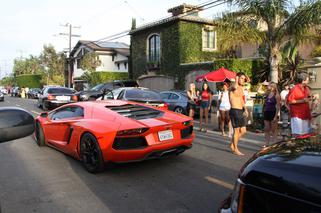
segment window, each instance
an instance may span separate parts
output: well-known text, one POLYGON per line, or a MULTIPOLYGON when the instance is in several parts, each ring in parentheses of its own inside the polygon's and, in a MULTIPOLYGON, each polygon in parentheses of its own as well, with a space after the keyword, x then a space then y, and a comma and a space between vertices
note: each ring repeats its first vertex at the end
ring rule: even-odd
POLYGON ((55 120, 68 119, 79 117, 84 117, 84 113, 83 108, 79 107, 67 107, 60 109, 54 112, 49 116, 51 120, 55 120))
POLYGON ((216 50, 216 33, 213 29, 209 28, 203 28, 202 34, 202 39, 203 43, 202 44, 203 50, 212 51, 216 50))
POLYGON ((127 62, 124 63, 124 68, 127 69, 127 62))
POLYGON ((169 99, 170 93, 160 93, 162 99, 169 99))
POLYGON ((160 60, 160 36, 158 35, 153 35, 149 37, 148 42, 148 61, 151 62, 159 62, 160 60))
POLYGON ((77 60, 76 58, 77 69, 80 69, 81 67, 81 59, 79 57, 77 60))
POLYGON ((174 100, 178 100, 179 98, 180 97, 176 94, 172 93, 170 99, 174 100))
POLYGON ((118 70, 120 70, 120 65, 121 64, 117 63, 118 70))

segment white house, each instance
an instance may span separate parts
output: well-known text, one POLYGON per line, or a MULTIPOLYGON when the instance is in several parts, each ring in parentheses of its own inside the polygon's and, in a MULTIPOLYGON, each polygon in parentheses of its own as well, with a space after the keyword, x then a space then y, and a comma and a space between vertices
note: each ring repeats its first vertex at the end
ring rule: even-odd
POLYGON ((128 58, 130 54, 129 45, 119 42, 109 42, 91 41, 79 40, 78 42, 72 50, 70 55, 74 60, 72 72, 72 79, 82 76, 85 71, 81 68, 80 64, 83 57, 86 53, 94 52, 98 55, 101 62, 100 66, 96 68, 96 72, 128 72, 128 58))

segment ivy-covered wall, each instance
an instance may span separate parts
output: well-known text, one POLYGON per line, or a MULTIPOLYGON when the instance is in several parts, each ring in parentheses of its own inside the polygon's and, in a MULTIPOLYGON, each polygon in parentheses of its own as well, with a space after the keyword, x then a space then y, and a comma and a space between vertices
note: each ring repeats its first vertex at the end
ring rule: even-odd
POLYGON ((128 73, 126 72, 93 72, 91 73, 85 73, 84 75, 77 79, 78 80, 85 80, 92 86, 102 83, 115 80, 125 80, 129 78, 128 73))
POLYGON ((147 69, 148 65, 146 52, 147 48, 147 39, 149 35, 155 33, 160 35, 161 43, 161 61, 160 70, 156 72, 159 74, 166 75, 178 78, 177 87, 181 88, 185 81, 185 73, 180 70, 180 63, 186 63, 195 62, 212 61, 219 54, 216 52, 208 52, 202 51, 202 29, 205 24, 190 22, 181 20, 177 20, 172 22, 134 33, 131 37, 131 48, 132 70, 134 79, 136 79, 140 76, 147 73, 147 69))

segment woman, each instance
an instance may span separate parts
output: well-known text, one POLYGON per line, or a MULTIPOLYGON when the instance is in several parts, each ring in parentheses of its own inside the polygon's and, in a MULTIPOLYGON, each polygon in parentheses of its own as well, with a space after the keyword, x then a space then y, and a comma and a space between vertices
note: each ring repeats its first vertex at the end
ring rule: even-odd
POLYGON ((201 103, 200 104, 200 131, 205 132, 207 131, 205 127, 203 128, 202 129, 203 117, 205 114, 205 126, 208 124, 208 114, 211 104, 210 106, 212 95, 212 94, 207 82, 204 82, 200 96, 201 103))
POLYGON ((188 97, 189 101, 188 99, 189 111, 189 117, 193 118, 195 113, 196 103, 196 102, 198 99, 198 91, 196 91, 196 87, 194 83, 190 83, 189 88, 189 90, 187 92, 188 97))
POLYGON ((224 83, 223 88, 223 90, 219 98, 219 105, 220 121, 220 125, 221 131, 223 136, 226 136, 225 131, 224 133, 225 121, 228 123, 229 133, 229 137, 231 137, 232 132, 232 128, 229 116, 229 111, 231 107, 229 99, 229 94, 228 90, 229 86, 227 83, 224 83))
POLYGON ((279 114, 280 106, 280 95, 279 95, 276 83, 272 83, 268 86, 267 90, 264 107, 264 115, 265 135, 265 144, 263 148, 269 145, 272 136, 272 142, 276 142, 277 138, 278 112, 279 114))

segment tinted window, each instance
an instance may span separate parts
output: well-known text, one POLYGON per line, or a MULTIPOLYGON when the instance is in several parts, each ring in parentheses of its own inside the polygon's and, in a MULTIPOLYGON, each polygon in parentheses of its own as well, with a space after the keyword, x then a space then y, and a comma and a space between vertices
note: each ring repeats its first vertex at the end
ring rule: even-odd
POLYGON ((83 108, 79 107, 66 107, 64 108, 54 112, 48 117, 53 120, 57 120, 70 118, 83 117, 84 115, 83 108))
POLYGON ((172 93, 170 99, 176 100, 180 98, 179 97, 177 94, 172 93))
POLYGON ((104 85, 105 84, 99 84, 97 85, 90 90, 98 91, 102 89, 104 85))
POLYGON ((143 90, 127 90, 125 96, 126 99, 139 100, 151 100, 160 101, 161 99, 160 95, 157 93, 153 91, 143 90))
POLYGON ((71 89, 67 88, 49 88, 48 91, 48 93, 56 94, 57 93, 69 94, 73 94, 73 91, 71 89))
POLYGON ((162 93, 160 94, 162 99, 169 99, 170 93, 162 93))

